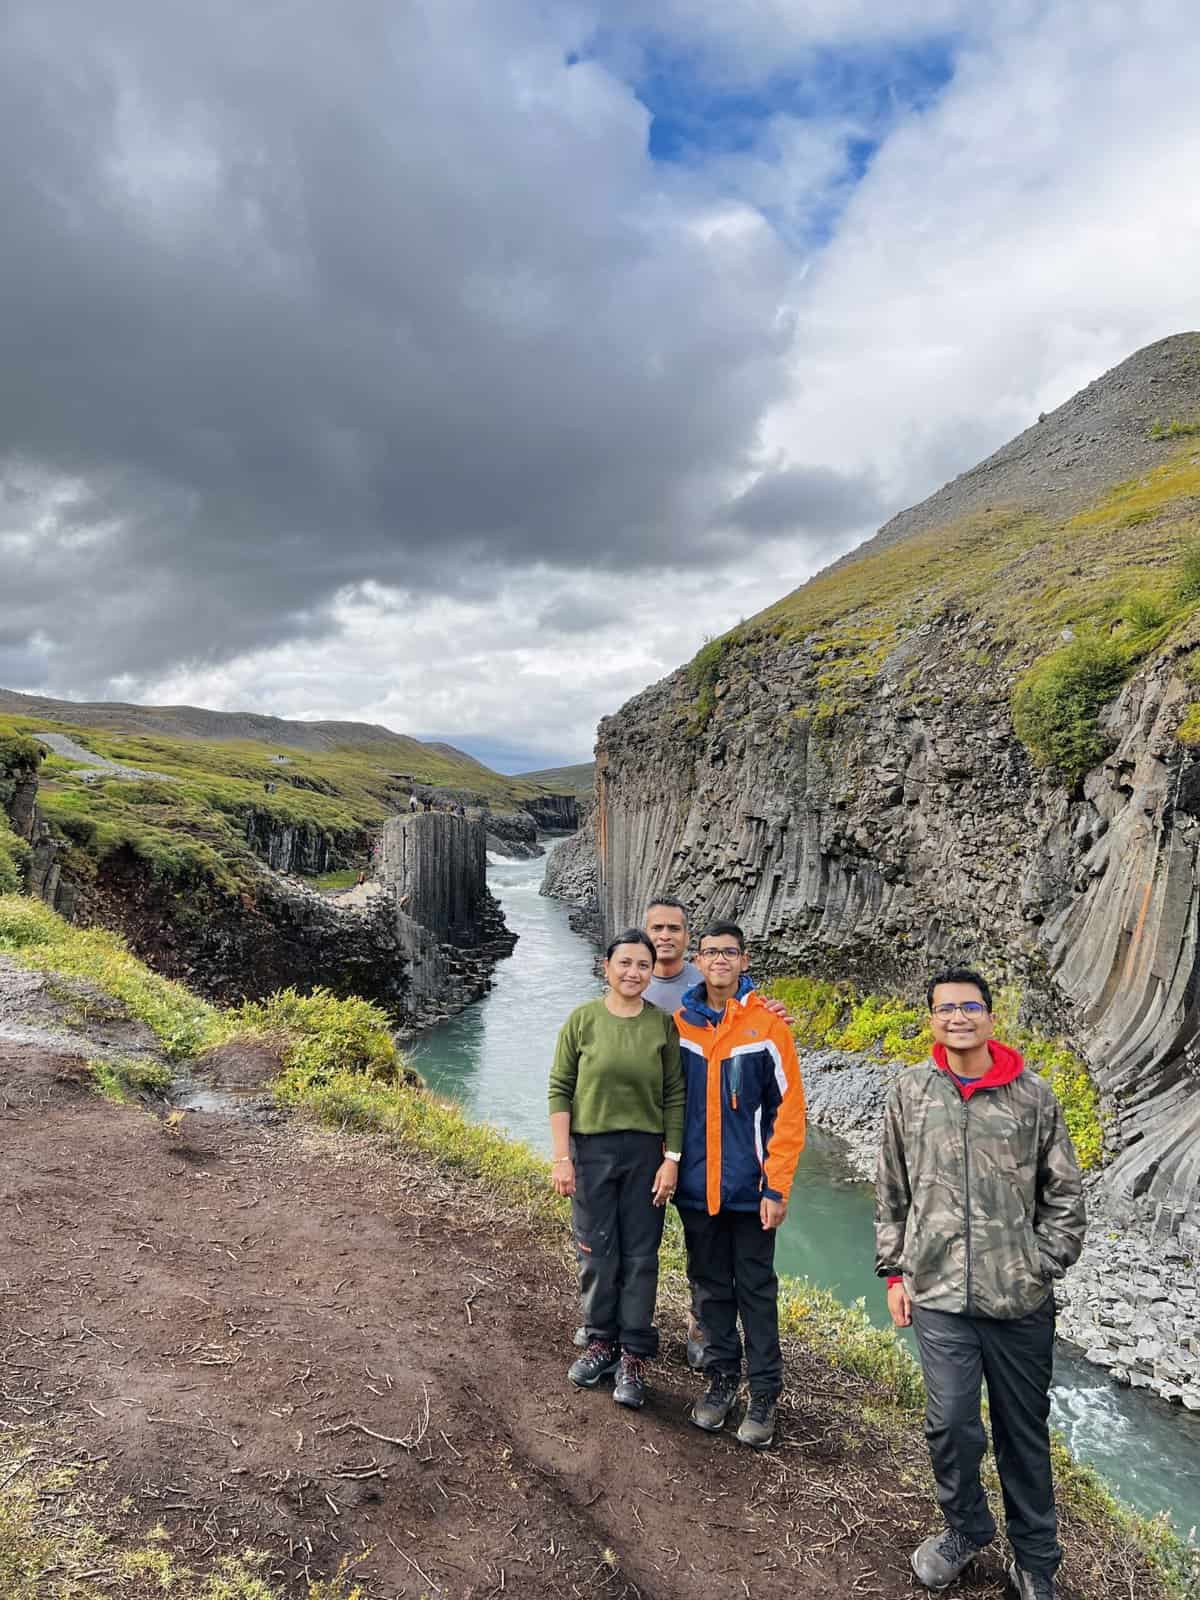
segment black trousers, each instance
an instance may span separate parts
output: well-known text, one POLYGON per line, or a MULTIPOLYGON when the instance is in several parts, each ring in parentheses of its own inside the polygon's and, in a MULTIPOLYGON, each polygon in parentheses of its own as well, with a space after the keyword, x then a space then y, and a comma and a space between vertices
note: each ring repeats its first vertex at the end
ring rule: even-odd
POLYGON ((925 1428, 940 1504, 948 1525, 981 1546, 994 1537, 997 1530, 980 1481, 980 1467, 987 1443, 981 1417, 981 1381, 986 1379, 993 1446, 1002 1489, 1008 1536, 1020 1566, 1029 1572, 1053 1574, 1061 1560, 1052 1478, 1048 1426, 1055 1326, 1054 1294, 1050 1293, 1039 1309, 1009 1321, 912 1308, 927 1393, 925 1428))
POLYGON ((687 1248, 688 1272, 693 1288, 693 1308, 705 1331, 705 1372, 741 1375, 743 1349, 738 1330, 739 1316, 745 1341, 747 1375, 751 1392, 776 1398, 783 1387, 783 1369, 778 1330, 778 1281, 774 1269, 775 1231, 762 1229, 759 1213, 721 1209, 714 1217, 703 1210, 679 1207, 687 1248))
POLYGON ((576 1187, 572 1210, 583 1315, 589 1339, 619 1344, 629 1353, 649 1358, 657 1353, 658 1333, 653 1323, 658 1277, 658 1260, 666 1209, 652 1205, 653 1178, 662 1160, 662 1134, 627 1132, 573 1136, 572 1142, 576 1187))

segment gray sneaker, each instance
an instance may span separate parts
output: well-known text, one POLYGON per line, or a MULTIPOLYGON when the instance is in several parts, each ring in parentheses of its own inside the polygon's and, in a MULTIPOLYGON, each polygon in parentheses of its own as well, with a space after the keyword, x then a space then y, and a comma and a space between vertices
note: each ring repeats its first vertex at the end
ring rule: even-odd
POLYGON ((640 1409, 645 1399, 647 1364, 644 1358, 623 1350, 614 1386, 613 1398, 617 1404, 634 1409, 640 1409))
POLYGON ((776 1402, 770 1395, 752 1395, 743 1420, 737 1431, 737 1438, 740 1443, 756 1449, 765 1449, 773 1443, 777 1408, 776 1402))
POLYGON ((741 1380, 737 1374, 712 1374, 708 1389, 703 1397, 694 1404, 689 1415, 692 1422, 706 1431, 719 1431, 735 1403, 741 1380))
POLYGON ((931 1590, 941 1590, 953 1584, 975 1558, 982 1547, 955 1530, 950 1529, 940 1534, 932 1535, 923 1542, 911 1556, 912 1570, 919 1581, 931 1590))
POLYGON ((617 1345, 594 1340, 579 1358, 572 1363, 567 1374, 570 1382, 578 1387, 590 1388, 595 1386, 602 1378, 616 1371, 620 1361, 620 1353, 617 1345))
POLYGON ((1052 1575, 1041 1573, 1032 1573, 1020 1567, 1014 1559, 1009 1568, 1008 1573, 1010 1584, 1021 1600, 1056 1600, 1057 1593, 1055 1581, 1052 1575))

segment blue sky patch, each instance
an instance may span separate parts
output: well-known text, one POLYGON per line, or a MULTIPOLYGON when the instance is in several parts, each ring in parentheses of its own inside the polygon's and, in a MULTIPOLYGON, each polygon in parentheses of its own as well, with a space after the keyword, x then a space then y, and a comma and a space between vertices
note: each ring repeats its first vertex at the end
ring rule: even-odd
MULTIPOLYGON (((765 212, 772 224, 796 247, 817 245, 829 236, 847 197, 869 169, 873 156, 899 120, 932 106, 953 77, 958 39, 948 34, 906 43, 815 47, 789 66, 754 83, 735 83, 706 76, 703 58, 659 44, 646 48, 633 88, 650 113, 649 152, 655 161, 699 168, 716 159, 752 154, 768 163, 780 157, 771 149, 770 126, 774 118, 787 117, 822 125, 845 123, 844 167, 831 191, 797 232, 797 219, 765 212)), ((609 61, 618 57, 611 41, 598 36, 584 55, 609 61)), ((576 52, 568 63, 585 58, 576 52)))

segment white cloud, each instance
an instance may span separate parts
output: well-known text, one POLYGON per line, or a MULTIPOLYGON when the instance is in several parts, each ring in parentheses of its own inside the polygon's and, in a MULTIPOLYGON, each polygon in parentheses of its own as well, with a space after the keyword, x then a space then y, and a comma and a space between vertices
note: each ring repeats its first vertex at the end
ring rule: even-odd
POLYGON ((764 432, 768 443, 786 454, 854 470, 876 469, 899 501, 916 501, 1144 343, 1200 323, 1200 124, 1193 111, 1200 74, 1200 28, 1190 7, 1147 0, 1140 5, 1089 7, 1085 29, 1074 4, 1051 5, 1026 29, 1005 28, 967 54, 938 104, 894 132, 850 202, 835 236, 803 287, 793 395, 773 412, 764 432))
POLYGON ((0 423, 21 454, 0 488, 0 547, 13 554, 0 618, 0 665, 12 686, 383 722, 403 730, 525 745, 534 759, 586 758, 597 719, 725 628, 777 598, 884 515, 923 496, 1145 342, 1200 323, 1199 24, 1183 0, 901 3, 882 12, 867 0, 634 3, 550 8, 459 3, 366 10, 369 38, 325 27, 315 6, 277 55, 268 28, 232 6, 215 29, 195 10, 115 3, 106 38, 129 37, 113 123, 84 10, 72 0, 30 3, 31 68, 14 78, 7 149, 20 196, 37 112, 54 110, 35 154, 55 199, 0 263, 13 360, 0 377, 0 423), (648 115, 628 80, 652 42, 730 87, 820 66, 819 46, 878 57, 925 42, 956 51, 953 74, 928 106, 766 117, 751 147, 669 167, 647 157, 648 115), (848 148, 861 135, 881 138, 865 177, 849 188, 848 148), (87 166, 94 155, 121 201, 107 212, 87 166), (565 55, 605 30, 596 58, 568 68, 565 55), (37 98, 61 62, 63 99, 37 98))

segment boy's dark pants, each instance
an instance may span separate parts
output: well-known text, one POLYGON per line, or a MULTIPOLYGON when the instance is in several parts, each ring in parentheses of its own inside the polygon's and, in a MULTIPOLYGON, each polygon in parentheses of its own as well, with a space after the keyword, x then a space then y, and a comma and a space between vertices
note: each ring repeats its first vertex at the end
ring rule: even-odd
POLYGON ((658 1333, 653 1323, 658 1277, 658 1259, 666 1208, 653 1206, 651 1197, 655 1174, 663 1158, 662 1134, 627 1132, 572 1136, 576 1186, 572 1209, 582 1307, 589 1340, 616 1343, 631 1354, 651 1358, 657 1353, 658 1333))
POLYGON ((992 1440, 1002 1489, 1008 1535, 1020 1566, 1031 1573, 1054 1573, 1061 1560, 1052 1479, 1048 1430, 1055 1322, 1053 1293, 1035 1311, 1015 1319, 991 1319, 913 1307, 913 1319, 927 1391, 925 1429, 940 1503, 948 1525, 981 1546, 995 1537, 996 1529, 978 1473, 987 1443, 980 1412, 981 1378, 987 1382, 992 1440))
POLYGON ((774 1269, 775 1231, 763 1229, 758 1211, 721 1210, 713 1217, 703 1210, 680 1207, 688 1258, 688 1273, 694 1289, 693 1306, 705 1332, 705 1372, 741 1375, 742 1343, 738 1333, 739 1314, 745 1339, 747 1374, 751 1393, 777 1398, 782 1388, 783 1370, 778 1331, 778 1282, 774 1269))

